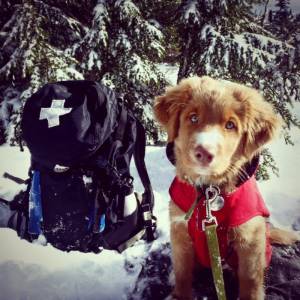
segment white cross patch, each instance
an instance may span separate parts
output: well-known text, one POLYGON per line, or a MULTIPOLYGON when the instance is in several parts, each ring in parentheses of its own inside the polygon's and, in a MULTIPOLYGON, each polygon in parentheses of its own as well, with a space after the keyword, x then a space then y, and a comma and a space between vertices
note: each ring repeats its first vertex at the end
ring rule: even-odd
POLYGON ((39 120, 42 120, 47 119, 48 123, 48 128, 52 127, 59 126, 60 123, 59 116, 67 114, 71 112, 72 108, 66 108, 64 107, 65 101, 65 99, 59 100, 53 99, 51 105, 51 107, 47 108, 42 107, 40 113, 39 120))

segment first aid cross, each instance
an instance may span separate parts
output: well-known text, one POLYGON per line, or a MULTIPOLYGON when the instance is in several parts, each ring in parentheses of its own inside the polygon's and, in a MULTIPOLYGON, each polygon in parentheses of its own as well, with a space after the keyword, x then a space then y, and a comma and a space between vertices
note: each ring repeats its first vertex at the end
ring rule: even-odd
POLYGON ((59 117, 63 115, 67 114, 71 112, 72 108, 66 108, 64 107, 65 101, 65 99, 61 100, 58 100, 54 99, 53 101, 52 99, 51 107, 46 108, 42 107, 40 113, 39 120, 42 120, 47 119, 48 123, 48 128, 58 126, 60 125, 60 122, 59 117))

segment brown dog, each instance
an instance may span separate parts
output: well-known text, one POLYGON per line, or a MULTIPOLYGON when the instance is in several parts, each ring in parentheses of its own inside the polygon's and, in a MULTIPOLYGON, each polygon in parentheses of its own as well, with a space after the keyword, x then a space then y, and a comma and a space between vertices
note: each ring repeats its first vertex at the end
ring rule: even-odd
MULTIPOLYGON (((173 292, 173 299, 192 299, 192 275, 196 260, 205 265, 207 261, 203 251, 199 248, 205 238, 198 223, 201 216, 200 208, 194 210, 193 216, 189 222, 185 221, 184 216, 194 200, 196 192, 191 183, 198 186, 213 185, 218 186, 225 199, 225 206, 215 215, 220 215, 220 223, 218 227, 218 234, 221 254, 226 255, 230 244, 237 257, 237 271, 239 279, 240 293, 240 299, 250 299, 257 300, 264 299, 264 272, 270 258, 270 253, 266 220, 268 212, 257 189, 253 175, 257 165, 252 166, 254 161, 262 146, 272 139, 280 126, 280 120, 275 114, 270 104, 264 101, 263 97, 255 90, 235 83, 218 81, 208 77, 192 77, 181 81, 177 86, 167 88, 166 93, 156 98, 154 109, 156 118, 167 132, 169 142, 174 142, 174 147, 177 177, 174 181, 170 190, 172 200, 170 204, 171 238, 173 266, 175 275, 175 288, 173 292), (250 174, 245 168, 250 166, 250 174), (233 196, 236 192, 240 196, 233 196), (226 212, 222 217, 222 210, 226 212)), ((277 242, 292 243, 299 237, 294 234, 271 229, 271 239, 274 235, 277 242)))

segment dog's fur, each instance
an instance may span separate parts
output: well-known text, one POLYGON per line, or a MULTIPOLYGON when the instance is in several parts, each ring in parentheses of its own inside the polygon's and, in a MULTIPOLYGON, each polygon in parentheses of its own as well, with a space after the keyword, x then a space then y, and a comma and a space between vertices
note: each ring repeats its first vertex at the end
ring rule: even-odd
MULTIPOLYGON (((244 177, 243 165, 259 152, 262 146, 269 142, 275 135, 281 123, 271 107, 256 90, 236 83, 219 81, 206 77, 192 77, 181 81, 176 87, 168 87, 164 95, 155 98, 154 112, 157 120, 168 133, 168 142, 175 142, 175 151, 177 176, 182 180, 187 180, 200 184, 211 184, 218 185, 224 193, 233 191, 239 179, 244 177)), ((233 243, 233 247, 237 254, 239 261, 237 273, 239 278, 240 292, 240 299, 264 299, 263 281, 266 264, 265 252, 266 242, 266 222, 263 217, 258 216, 245 223, 229 230, 228 237, 233 243)), ((175 288, 173 292, 174 299, 192 299, 192 276, 195 263, 195 255, 193 245, 187 230, 187 223, 183 221, 184 212, 171 200, 170 207, 172 257, 175 276, 175 288)), ((276 242, 289 244, 300 238, 294 234, 277 230, 271 232, 271 237, 275 233, 276 242)))

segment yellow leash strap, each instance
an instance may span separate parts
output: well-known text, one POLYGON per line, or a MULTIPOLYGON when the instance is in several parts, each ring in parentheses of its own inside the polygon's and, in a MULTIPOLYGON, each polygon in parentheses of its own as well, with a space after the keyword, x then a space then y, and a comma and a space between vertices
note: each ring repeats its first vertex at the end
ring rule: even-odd
POLYGON ((219 248, 219 245, 216 230, 217 226, 216 224, 213 224, 209 225, 205 225, 205 231, 209 253, 212 271, 213 277, 214 282, 218 299, 219 300, 226 300, 225 285, 224 287, 223 273, 219 248))

